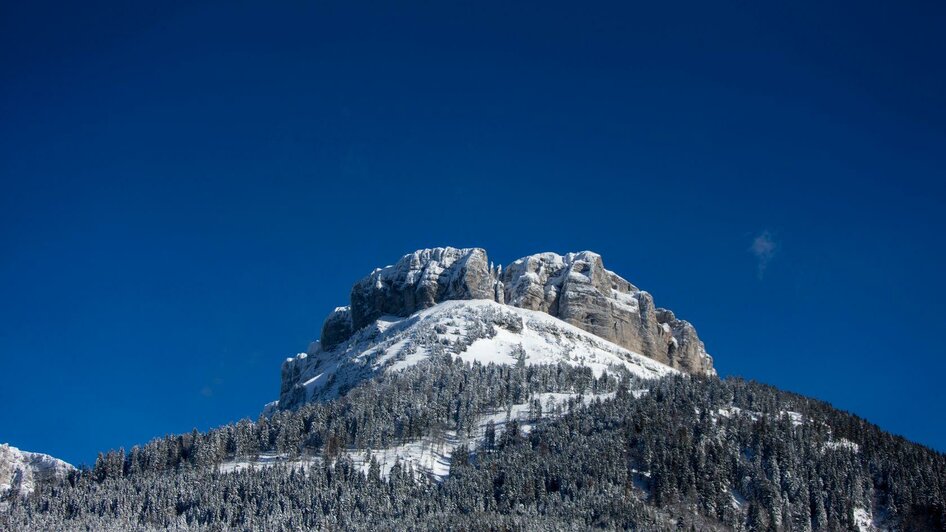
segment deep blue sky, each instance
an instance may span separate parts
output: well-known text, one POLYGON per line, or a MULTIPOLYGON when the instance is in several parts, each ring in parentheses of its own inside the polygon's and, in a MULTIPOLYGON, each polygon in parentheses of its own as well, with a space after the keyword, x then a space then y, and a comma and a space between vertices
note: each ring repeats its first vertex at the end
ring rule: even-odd
POLYGON ((344 303, 355 279, 419 247, 484 246, 498 263, 539 251, 597 250, 607 265, 695 324, 723 375, 744 376, 824 399, 916 441, 946 451, 944 372, 946 178, 946 4, 898 2, 782 2, 662 2, 520 7, 431 3, 413 8, 318 6, 306 1, 280 7, 237 2, 168 8, 3 1, 0 17, 0 441, 87 464, 102 450, 258 415, 263 404, 278 397, 280 363, 316 338, 325 313, 344 303))

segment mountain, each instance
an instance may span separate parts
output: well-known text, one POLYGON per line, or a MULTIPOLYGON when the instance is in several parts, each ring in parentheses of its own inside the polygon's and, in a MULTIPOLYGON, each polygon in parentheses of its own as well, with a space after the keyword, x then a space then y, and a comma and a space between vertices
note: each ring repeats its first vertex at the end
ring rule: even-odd
POLYGON ((205 432, 169 435, 130 449, 102 453, 93 468, 41 483, 27 497, 8 497, 0 519, 0 530, 263 529, 272 530, 583 530, 587 529, 785 531, 946 530, 946 455, 890 434, 864 420, 816 400, 737 378, 719 378, 693 325, 654 305, 651 296, 604 267, 600 256, 592 252, 529 255, 504 267, 492 265, 482 249, 435 248, 414 252, 354 283, 348 304, 330 313, 309 350, 283 362, 279 397, 255 422, 247 419, 205 432))
POLYGON ((330 350, 373 321, 384 316, 406 316, 444 301, 486 299, 524 309, 541 311, 628 349, 687 372, 713 373, 712 361, 690 323, 677 319, 672 312, 654 306, 653 298, 616 274, 605 269, 600 255, 592 252, 570 253, 564 256, 553 253, 543 253, 522 258, 504 268, 492 266, 483 248, 459 249, 447 247, 421 250, 404 256, 395 265, 379 268, 356 283, 351 290, 350 305, 338 308, 326 319, 319 348, 330 350))
POLYGON ((604 267, 600 255, 588 251, 563 255, 545 253, 523 257, 504 268, 491 265, 484 250, 446 248, 423 249, 404 256, 395 265, 379 268, 353 285, 349 305, 336 308, 324 321, 320 339, 305 352, 283 363, 280 400, 268 407, 293 408, 313 398, 333 397, 379 371, 397 371, 426 358, 431 353, 448 352, 466 361, 514 363, 509 350, 522 347, 527 364, 569 363, 594 365, 598 372, 612 366, 636 367, 652 378, 669 373, 667 368, 692 373, 715 374, 710 358, 691 323, 676 318, 672 311, 655 307, 651 296, 604 267), (653 364, 646 357, 663 364, 653 364))
POLYGON ((31 494, 38 485, 59 483, 65 479, 75 468, 68 463, 45 454, 22 451, 7 444, 0 444, 0 505, 5 506, 8 499, 15 496, 25 496, 31 494))

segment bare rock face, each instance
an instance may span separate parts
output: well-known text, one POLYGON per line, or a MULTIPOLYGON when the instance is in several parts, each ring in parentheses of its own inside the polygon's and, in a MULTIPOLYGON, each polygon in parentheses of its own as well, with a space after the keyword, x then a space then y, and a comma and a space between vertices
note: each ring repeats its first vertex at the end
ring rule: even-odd
POLYGON ((330 349, 350 338, 354 332, 352 323, 350 306, 336 308, 324 321, 321 333, 321 344, 324 349, 330 349))
POLYGON ((488 263, 485 250, 479 248, 459 249, 447 247, 421 250, 404 256, 394 265, 376 270, 355 284, 351 291, 350 318, 352 331, 356 331, 384 315, 405 316, 447 300, 480 299, 495 299, 498 289, 496 275, 488 263))
POLYGON ((519 259, 507 267, 502 275, 506 304, 546 312, 565 321, 635 352, 640 353, 670 366, 687 372, 712 373, 712 361, 689 323, 675 319, 672 313, 656 308, 650 294, 639 289, 619 276, 605 269, 600 255, 587 251, 563 256, 552 253, 543 253, 519 259))
POLYGON ((712 359, 706 352, 704 344, 699 338, 693 325, 686 321, 677 319, 672 311, 665 309, 657 309, 657 319, 665 331, 669 326, 671 337, 668 347, 668 358, 676 363, 676 367, 683 371, 691 373, 698 373, 715 374, 712 364, 712 359))
POLYGON ((692 325, 676 318, 672 312, 656 308, 650 295, 604 267, 600 255, 587 251, 563 255, 544 253, 528 256, 515 261, 506 268, 494 268, 488 261, 486 252, 479 248, 459 249, 447 247, 421 250, 404 256, 394 265, 376 270, 353 285, 349 306, 336 308, 324 321, 319 349, 330 350, 345 342, 359 330, 385 315, 404 317, 447 300, 487 299, 526 309, 544 312, 625 348, 686 372, 713 374, 712 358, 707 354, 692 325))

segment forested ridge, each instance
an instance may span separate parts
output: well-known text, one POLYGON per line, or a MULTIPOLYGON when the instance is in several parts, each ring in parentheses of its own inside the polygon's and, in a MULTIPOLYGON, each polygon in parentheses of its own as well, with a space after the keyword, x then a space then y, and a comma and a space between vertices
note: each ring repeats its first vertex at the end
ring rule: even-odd
POLYGON ((134 449, 105 452, 92 467, 73 474, 64 485, 45 486, 27 498, 12 497, 0 523, 4 529, 162 529, 175 526, 211 529, 552 529, 623 528, 647 530, 858 530, 867 515, 878 527, 908 530, 946 530, 946 456, 888 433, 861 419, 815 400, 742 379, 686 376, 639 382, 628 375, 595 377, 588 369, 561 364, 541 366, 468 364, 438 356, 405 371, 385 374, 351 390, 341 398, 211 430, 164 437, 134 449), (362 468, 352 461, 352 451, 390 447, 447 430, 473 436, 480 415, 530 403, 530 429, 527 433, 514 418, 500 431, 455 449, 448 476, 440 483, 406 465, 396 464, 386 476, 373 458, 362 468), (221 463, 252 459, 262 453, 278 453, 287 460, 268 467, 220 473, 221 463), (570 392, 576 399, 544 404, 534 397, 543 392, 570 392), (600 396, 586 405, 579 394, 600 396))

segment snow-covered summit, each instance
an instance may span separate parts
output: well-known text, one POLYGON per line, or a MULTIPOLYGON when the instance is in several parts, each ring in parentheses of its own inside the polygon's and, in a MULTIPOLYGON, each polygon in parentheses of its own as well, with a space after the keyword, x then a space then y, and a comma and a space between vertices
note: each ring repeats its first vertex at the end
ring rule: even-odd
POLYGON ((677 318, 673 313, 655 306, 651 295, 605 268, 600 254, 589 251, 561 255, 549 252, 522 257, 504 268, 491 264, 484 249, 443 247, 419 250, 404 256, 395 264, 377 269, 353 285, 348 306, 336 308, 325 320, 320 340, 323 350, 333 349, 382 316, 407 316, 445 301, 484 299, 512 306, 544 312, 628 349, 689 373, 713 373, 712 361, 691 324, 677 318))
POLYGON ((7 444, 0 444, 0 501, 14 494, 27 495, 35 490, 36 486, 41 483, 62 481, 75 468, 69 464, 46 454, 22 451, 7 444))
POLYGON ((604 267, 600 254, 589 251, 561 255, 549 252, 522 257, 504 268, 490 262, 484 249, 443 247, 419 250, 406 255, 392 265, 376 269, 352 286, 349 305, 335 308, 324 321, 320 340, 283 366, 279 407, 288 408, 308 400, 333 396, 378 371, 403 368, 434 353, 448 353, 465 360, 485 362, 516 361, 509 349, 524 354, 527 363, 589 362, 599 368, 630 364, 651 377, 665 374, 672 369, 688 373, 714 374, 712 361, 691 323, 677 319, 673 312, 655 307, 652 296, 604 267), (583 353, 582 358, 571 357, 575 353, 583 353))

